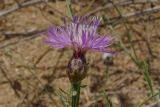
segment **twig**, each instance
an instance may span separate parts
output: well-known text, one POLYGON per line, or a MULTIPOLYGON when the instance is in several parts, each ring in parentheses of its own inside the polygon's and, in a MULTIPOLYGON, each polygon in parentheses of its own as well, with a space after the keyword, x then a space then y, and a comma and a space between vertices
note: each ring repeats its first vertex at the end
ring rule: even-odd
POLYGON ((14 85, 12 81, 8 76, 4 69, 2 68, 0 68, 1 71, 3 75, 8 81, 14 92, 17 97, 20 98, 20 94, 18 92, 14 87, 14 85))
POLYGON ((157 7, 149 8, 144 10, 131 13, 124 15, 121 16, 124 18, 129 18, 135 16, 145 15, 148 14, 155 13, 160 11, 160 6, 155 6, 157 7))
POLYGON ((2 36, 3 34, 6 38, 7 39, 13 38, 16 37, 27 37, 37 34, 45 32, 47 29, 43 29, 41 30, 37 30, 23 33, 19 33, 7 32, 2 32, 2 36))
MULTIPOLYGON (((132 4, 141 4, 148 3, 148 0, 142 0, 138 1, 130 0, 126 0, 119 2, 119 1, 114 3, 114 5, 119 6, 124 6, 132 4)), ((114 8, 115 7, 111 4, 113 3, 107 3, 106 5, 102 7, 102 6, 99 7, 87 13, 86 16, 89 16, 103 10, 108 9, 114 8)), ((156 2, 158 2, 158 0, 150 0, 151 3, 156 2)))
MULTIPOLYGON (((55 8, 47 2, 45 2, 45 5, 52 9, 53 9, 53 11, 58 13, 60 16, 64 16, 64 13, 60 11, 60 10, 55 8)), ((65 17, 70 18, 68 16, 65 17)))
MULTIPOLYGON (((112 95, 123 94, 121 93, 126 94, 142 94, 146 95, 150 94, 150 91, 144 90, 138 90, 134 89, 136 90, 133 89, 124 91, 123 90, 117 91, 106 91, 107 95, 112 95)), ((90 95, 92 96, 102 96, 105 94, 103 93, 96 93, 94 94, 90 95)))
POLYGON ((35 66, 45 57, 43 56, 47 56, 46 55, 50 50, 51 52, 51 48, 47 48, 37 59, 35 62, 35 66))
POLYGON ((31 39, 36 37, 40 35, 38 34, 40 34, 46 31, 46 29, 41 29, 43 30, 38 30, 25 33, 12 33, 8 32, 2 33, 4 35, 8 37, 8 38, 15 37, 26 37, 22 39, 18 39, 12 42, 4 44, 3 42, 1 43, 0 44, 0 49, 5 47, 21 42, 19 41, 23 41, 31 39))
POLYGON ((0 17, 3 16, 4 16, 17 10, 22 8, 30 6, 36 4, 44 2, 44 0, 31 0, 26 2, 19 4, 21 3, 17 3, 10 7, 6 9, 0 11, 0 17))
POLYGON ((159 103, 157 102, 155 103, 153 103, 146 106, 144 107, 159 107, 157 103, 159 103))
MULTIPOLYGON (((107 95, 112 96, 112 95, 119 95, 119 94, 138 94, 139 95, 139 94, 145 94, 145 95, 148 95, 150 92, 149 91, 145 91, 146 90, 106 91, 106 93, 107 95)), ((95 97, 95 96, 100 99, 101 96, 104 96, 104 93, 101 93, 99 92, 99 93, 91 94, 89 95, 90 97, 95 97)), ((97 100, 92 100, 85 104, 85 107, 88 107, 90 105, 98 101, 97 100)), ((147 106, 147 107, 152 107, 152 106, 147 106)), ((153 107, 154 107, 154 106, 153 107)))
POLYGON ((144 107, 159 107, 158 104, 158 102, 154 103, 153 103, 146 106, 144 107))
MULTIPOLYGON (((150 8, 135 12, 133 12, 126 14, 123 15, 123 13, 121 16, 115 17, 108 19, 111 21, 107 24, 109 24, 117 25, 123 22, 127 22, 128 20, 126 19, 129 19, 133 17, 138 17, 139 16, 151 14, 160 12, 160 6, 155 6, 157 7, 150 8)), ((152 19, 154 20, 157 18, 152 19)), ((157 19, 159 19, 158 17, 157 19)))
POLYGON ((21 107, 21 106, 25 101, 27 99, 27 95, 26 93, 23 97, 22 99, 21 97, 21 100, 17 105, 16 107, 21 107))
POLYGON ((143 105, 154 97, 158 95, 159 95, 159 93, 155 93, 155 94, 148 97, 143 101, 139 103, 138 104, 136 107, 142 107, 143 105))

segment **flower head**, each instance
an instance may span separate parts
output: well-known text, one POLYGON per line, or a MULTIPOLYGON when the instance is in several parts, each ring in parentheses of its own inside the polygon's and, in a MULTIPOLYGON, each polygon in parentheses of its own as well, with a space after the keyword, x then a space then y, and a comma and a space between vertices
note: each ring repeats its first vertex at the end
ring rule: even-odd
POLYGON ((48 37, 46 41, 46 43, 47 43, 56 48, 72 48, 74 52, 72 57, 68 63, 67 72, 69 78, 72 83, 78 82, 85 78, 85 77, 87 73, 87 64, 86 60, 85 55, 86 52, 91 50, 92 51, 103 52, 108 53, 112 52, 106 49, 112 42, 112 38, 109 36, 101 36, 96 32, 98 27, 100 23, 100 20, 94 16, 88 25, 87 22, 86 17, 82 17, 81 20, 76 15, 72 21, 68 23, 64 20, 64 26, 60 27, 50 27, 48 30, 48 37))
POLYGON ((62 27, 50 27, 48 30, 48 37, 46 41, 47 43, 56 48, 72 48, 74 51, 74 55, 77 55, 77 58, 80 54, 80 56, 90 50, 93 51, 101 52, 105 52, 109 53, 112 51, 108 51, 106 48, 112 43, 112 37, 108 36, 101 36, 96 32, 98 27, 100 23, 100 19, 96 18, 98 17, 93 17, 91 21, 90 21, 88 25, 87 22, 86 17, 82 17, 81 20, 77 17, 79 16, 75 16, 73 20, 70 21, 72 22, 66 23, 65 19, 64 21, 64 26, 62 27))

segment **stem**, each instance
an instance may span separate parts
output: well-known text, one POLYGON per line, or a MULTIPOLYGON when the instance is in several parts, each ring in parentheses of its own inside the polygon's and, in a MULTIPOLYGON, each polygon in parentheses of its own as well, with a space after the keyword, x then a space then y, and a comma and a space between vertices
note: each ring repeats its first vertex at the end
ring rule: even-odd
POLYGON ((143 102, 139 103, 136 107, 142 107, 143 105, 154 97, 160 94, 158 93, 154 93, 154 94, 145 99, 143 102))
POLYGON ((68 14, 71 19, 73 19, 73 14, 71 6, 71 0, 66 0, 67 8, 68 14))
POLYGON ((78 82, 76 83, 72 83, 72 107, 78 107, 79 105, 80 91, 80 84, 82 83, 78 82))

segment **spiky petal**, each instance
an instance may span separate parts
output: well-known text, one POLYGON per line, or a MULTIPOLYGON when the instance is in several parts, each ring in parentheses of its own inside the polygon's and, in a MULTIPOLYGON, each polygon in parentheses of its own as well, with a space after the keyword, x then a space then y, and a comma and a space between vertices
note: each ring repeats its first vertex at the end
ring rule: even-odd
POLYGON ((100 19, 96 18, 98 17, 93 17, 91 21, 90 21, 88 25, 87 22, 86 17, 82 17, 81 20, 77 16, 73 18, 75 19, 73 20, 72 20, 67 24, 65 20, 64 22, 64 26, 62 27, 58 27, 54 26, 49 28, 48 31, 48 37, 46 41, 47 43, 56 48, 72 48, 77 54, 80 53, 80 54, 85 53, 90 50, 92 51, 103 52, 112 52, 106 49, 112 42, 112 37, 108 36, 101 36, 96 32, 98 27, 100 23, 100 19))

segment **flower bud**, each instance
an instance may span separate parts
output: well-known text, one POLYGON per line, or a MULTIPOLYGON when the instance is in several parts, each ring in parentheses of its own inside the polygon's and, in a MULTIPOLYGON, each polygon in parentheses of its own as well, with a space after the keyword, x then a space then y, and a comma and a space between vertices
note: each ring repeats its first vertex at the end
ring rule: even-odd
POLYGON ((114 64, 113 61, 113 54, 109 53, 104 53, 102 56, 102 60, 103 60, 105 65, 113 65, 114 64))
POLYGON ((86 60, 84 55, 76 56, 75 57, 75 53, 69 62, 68 65, 67 73, 69 78, 72 83, 80 82, 82 80, 86 77, 87 73, 87 67, 86 60))

